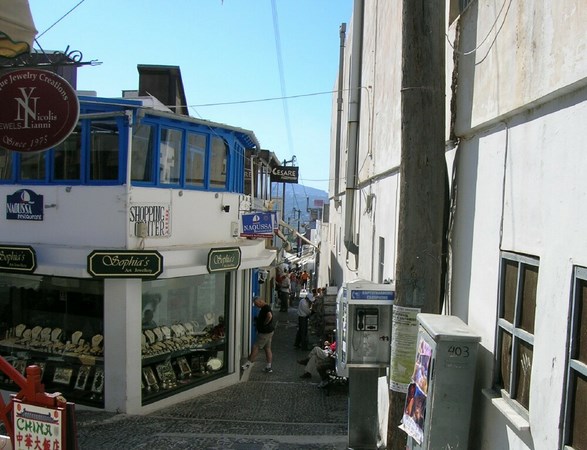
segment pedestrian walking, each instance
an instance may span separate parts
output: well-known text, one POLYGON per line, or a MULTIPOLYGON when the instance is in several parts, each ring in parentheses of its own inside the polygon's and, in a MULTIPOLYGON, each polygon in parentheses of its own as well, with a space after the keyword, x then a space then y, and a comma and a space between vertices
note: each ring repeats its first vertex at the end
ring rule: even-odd
POLYGON ((295 340, 294 347, 299 348, 303 350, 309 350, 308 345, 308 324, 309 318, 312 313, 312 302, 313 298, 310 295, 304 298, 300 298, 297 311, 298 319, 298 328, 295 340))
POLYGON ((310 278, 310 274, 305 270, 301 273, 300 277, 300 281, 303 289, 308 289, 309 287, 310 278))
POLYGON ((280 275, 278 279, 279 284, 279 288, 280 310, 282 312, 287 312, 290 293, 290 278, 285 270, 284 273, 280 275))
POLYGON ((240 367, 243 371, 248 369, 255 360, 260 350, 264 350, 266 358, 266 366, 263 372, 272 373, 272 358, 273 356, 271 346, 273 334, 275 329, 271 307, 261 297, 255 297, 253 301, 254 305, 260 309, 258 316, 256 318, 255 324, 257 332, 257 338, 245 363, 240 367))
POLYGON ((291 305, 295 304, 293 302, 297 300, 298 298, 297 292, 299 292, 297 272, 296 274, 295 270, 291 270, 289 278, 290 278, 290 305, 291 305))

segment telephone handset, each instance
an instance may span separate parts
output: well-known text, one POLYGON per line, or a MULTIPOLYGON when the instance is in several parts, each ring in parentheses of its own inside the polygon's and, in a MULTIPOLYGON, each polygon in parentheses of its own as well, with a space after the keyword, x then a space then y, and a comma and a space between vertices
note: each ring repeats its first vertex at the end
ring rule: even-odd
POLYGON ((378 331, 378 324, 379 310, 376 308, 363 308, 357 309, 356 316, 356 330, 361 331, 378 331))

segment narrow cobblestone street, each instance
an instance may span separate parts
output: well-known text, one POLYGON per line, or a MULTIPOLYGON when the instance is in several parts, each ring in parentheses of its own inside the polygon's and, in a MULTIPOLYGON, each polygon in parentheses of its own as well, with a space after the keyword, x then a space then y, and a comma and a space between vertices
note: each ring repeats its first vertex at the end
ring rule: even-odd
MULTIPOLYGON (((328 392, 318 388, 318 378, 314 375, 312 379, 299 379, 304 368, 296 362, 307 353, 293 347, 297 321, 295 309, 291 307, 287 313, 276 311, 277 326, 273 346, 274 352, 273 373, 264 373, 264 355, 260 354, 256 364, 249 369, 248 380, 225 389, 189 400, 144 416, 84 411, 76 411, 80 450, 113 449, 264 449, 346 449, 348 445, 347 429, 348 391, 343 387, 335 387, 328 392)), ((319 343, 319 337, 310 334, 311 343, 319 343)))

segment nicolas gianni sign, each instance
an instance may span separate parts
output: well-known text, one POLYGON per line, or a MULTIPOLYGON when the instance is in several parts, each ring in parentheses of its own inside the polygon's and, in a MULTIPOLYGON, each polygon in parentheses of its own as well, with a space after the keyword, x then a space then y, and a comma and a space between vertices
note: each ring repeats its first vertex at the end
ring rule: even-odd
POLYGON ((34 69, 19 69, 0 76, 0 143, 0 147, 9 151, 28 152, 35 152, 49 149, 61 143, 70 135, 77 123, 79 116, 79 104, 76 93, 66 80, 50 71, 34 69))

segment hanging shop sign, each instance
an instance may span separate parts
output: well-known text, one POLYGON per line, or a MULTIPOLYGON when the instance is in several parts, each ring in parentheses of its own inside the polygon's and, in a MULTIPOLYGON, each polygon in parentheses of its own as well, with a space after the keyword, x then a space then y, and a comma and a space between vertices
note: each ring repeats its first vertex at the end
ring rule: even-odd
POLYGON ((237 270, 241 262, 241 250, 238 246, 233 248, 215 248, 211 249, 208 255, 207 268, 209 273, 237 270))
POLYGON ((270 177, 270 182, 291 183, 298 183, 298 174, 299 168, 292 166, 279 166, 274 168, 271 172, 270 177))
POLYGON ((29 189, 21 189, 6 197, 6 220, 42 221, 44 216, 44 199, 43 195, 38 194, 29 189))
POLYGON ((156 278, 163 272, 163 257, 159 252, 150 250, 138 251, 125 251, 95 250, 88 256, 87 267, 88 273, 94 277, 107 278, 156 278))
POLYGON ((256 238, 272 238, 274 235, 274 231, 277 227, 277 216, 275 212, 256 212, 258 213, 242 214, 241 219, 241 230, 240 235, 241 237, 256 238))
POLYGON ((0 246, 0 271, 6 272, 31 273, 35 271, 37 265, 35 252, 33 248, 29 246, 0 246))
POLYGON ((0 141, 0 148, 12 151, 25 152, 33 152, 45 150, 56 146, 62 142, 71 134, 79 119, 79 103, 75 91, 66 80, 52 72, 36 69, 20 69, 3 74, 0 78, 0 141))

